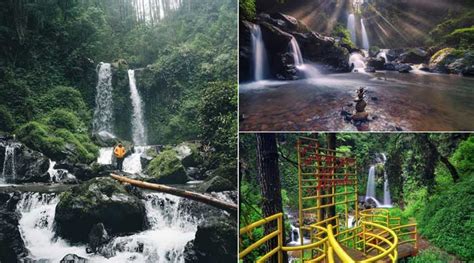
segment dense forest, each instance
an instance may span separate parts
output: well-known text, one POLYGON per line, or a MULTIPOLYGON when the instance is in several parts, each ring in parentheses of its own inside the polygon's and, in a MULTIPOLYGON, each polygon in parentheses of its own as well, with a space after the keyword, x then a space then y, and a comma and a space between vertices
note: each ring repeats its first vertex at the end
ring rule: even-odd
MULTIPOLYGON (((375 166, 376 197, 381 201, 384 190, 384 172, 388 177, 388 182, 393 208, 389 208, 391 214, 401 216, 402 220, 415 220, 418 225, 420 250, 417 256, 410 258, 407 262, 445 262, 470 261, 474 259, 470 245, 473 241, 473 228, 472 219, 474 208, 472 202, 474 181, 472 171, 474 147, 474 136, 467 134, 401 134, 391 133, 366 134, 344 133, 330 134, 321 133, 317 134, 241 134, 240 145, 240 228, 267 216, 265 205, 272 204, 275 213, 282 210, 285 215, 285 244, 292 242, 295 212, 298 208, 298 165, 296 145, 298 136, 307 136, 318 140, 322 147, 334 148, 339 151, 350 153, 355 157, 357 164, 358 196, 365 196, 371 166, 375 166), (266 178, 267 185, 263 186, 262 157, 271 166, 268 162, 276 152, 277 170, 266 178), (272 136, 275 147, 272 152, 268 147, 262 150, 261 137, 272 136), (272 196, 264 189, 270 185, 282 191, 272 196), (380 160, 381 154, 387 157, 382 166, 380 160)), ((241 247, 259 239, 264 231, 260 229, 251 236, 241 239, 241 247)), ((265 253, 265 245, 249 254, 252 259, 265 253)), ((336 207, 337 213, 344 211, 336 207)), ((265 138, 271 142, 272 138, 265 138)))
POLYGON ((0 208, 0 232, 7 233, 0 238, 0 261, 35 260, 58 262, 63 259, 103 261, 112 257, 118 262, 130 261, 145 262, 207 262, 210 256, 223 261, 235 257, 235 253, 221 254, 225 250, 235 250, 235 216, 215 208, 183 198, 183 189, 202 193, 199 197, 236 206, 237 104, 237 3, 233 0, 105 0, 21 0, 0 2, 0 208), (108 176, 114 172, 141 181, 175 185, 181 197, 152 193, 121 184, 108 176), (113 148, 120 143, 125 147, 124 156, 119 157, 113 148), (226 240, 216 245, 208 245, 207 239, 226 240), (118 161, 117 156, 124 164, 115 166, 118 161))

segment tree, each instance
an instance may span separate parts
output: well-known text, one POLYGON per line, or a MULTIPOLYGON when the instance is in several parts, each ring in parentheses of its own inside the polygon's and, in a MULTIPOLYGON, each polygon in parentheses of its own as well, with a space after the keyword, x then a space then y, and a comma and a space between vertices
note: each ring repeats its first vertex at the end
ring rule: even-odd
MULTIPOLYGON (((257 176, 260 187, 262 198, 262 205, 263 217, 267 217, 279 213, 283 213, 280 178, 278 164, 278 156, 276 138, 275 134, 260 133, 256 134, 257 150, 257 176)), ((273 232, 276 227, 276 221, 272 221, 271 223, 265 224, 265 235, 273 232)), ((277 240, 274 238, 267 242, 267 252, 278 246, 277 240)), ((272 262, 278 262, 276 257, 272 257, 272 262)), ((285 240, 285 236, 283 231, 283 240, 285 240)))

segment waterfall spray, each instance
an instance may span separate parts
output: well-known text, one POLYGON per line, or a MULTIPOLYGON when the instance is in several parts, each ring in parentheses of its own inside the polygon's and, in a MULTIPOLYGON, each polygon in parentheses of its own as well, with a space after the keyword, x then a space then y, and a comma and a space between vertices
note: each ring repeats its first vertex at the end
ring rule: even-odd
POLYGON ((356 32, 355 19, 355 15, 353 14, 349 14, 348 17, 347 28, 351 35, 351 37, 352 43, 357 44, 356 32))
POLYGON ((291 53, 292 53, 294 60, 295 66, 300 66, 304 63, 301 51, 297 42, 295 38, 293 37, 292 36, 289 47, 291 53))
POLYGON ((107 132, 112 133, 113 122, 112 99, 112 72, 110 63, 100 63, 98 71, 98 83, 96 87, 95 107, 93 121, 93 132, 96 133, 103 131, 107 132))
POLYGON ((368 37, 366 29, 364 22, 364 19, 361 19, 361 23, 362 37, 362 47, 367 50, 368 50, 370 46, 368 37))
POLYGON ((13 145, 8 145, 8 143, 5 147, 5 152, 4 157, 2 174, 2 178, 0 178, 0 181, 7 182, 7 177, 11 178, 14 181, 16 178, 15 156, 15 146, 13 145))

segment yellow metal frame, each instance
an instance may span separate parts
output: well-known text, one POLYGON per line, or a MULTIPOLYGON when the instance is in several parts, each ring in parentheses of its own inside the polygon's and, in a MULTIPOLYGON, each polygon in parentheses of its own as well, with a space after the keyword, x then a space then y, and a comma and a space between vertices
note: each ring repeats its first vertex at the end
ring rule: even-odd
POLYGON ((398 245, 411 242, 415 243, 415 252, 417 248, 417 233, 416 224, 401 225, 401 217, 391 217, 388 209, 368 209, 359 212, 358 207, 356 164, 355 159, 347 153, 319 147, 318 141, 312 138, 300 137, 297 142, 298 162, 298 194, 299 204, 298 209, 301 245, 305 234, 310 236, 310 243, 298 246, 283 246, 283 214, 279 213, 257 221, 240 229, 240 239, 244 235, 251 235, 254 230, 276 220, 276 229, 248 246, 240 249, 239 259, 242 259, 252 251, 263 245, 273 238, 277 238, 278 247, 272 248, 255 262, 264 262, 277 254, 279 263, 283 262, 283 252, 301 251, 301 262, 335 262, 336 257, 343 262, 375 262, 382 259, 388 259, 392 262, 396 262, 398 255, 398 245), (356 261, 344 250, 343 245, 363 252, 367 258, 361 261, 356 261), (339 205, 344 205, 344 213, 341 218, 338 214, 331 216, 323 212, 339 205), (347 228, 350 207, 353 207, 355 223, 352 228, 347 228), (311 258, 305 258, 305 253, 309 249, 311 258), (345 227, 340 227, 340 219, 343 219, 345 227), (398 237, 404 237, 400 241, 398 237), (351 192, 350 187, 354 187, 351 192))

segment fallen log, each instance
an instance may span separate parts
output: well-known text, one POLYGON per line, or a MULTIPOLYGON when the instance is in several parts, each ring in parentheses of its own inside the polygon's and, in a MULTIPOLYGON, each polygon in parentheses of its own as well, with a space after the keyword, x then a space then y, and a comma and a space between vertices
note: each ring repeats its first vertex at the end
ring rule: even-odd
POLYGON ((123 183, 128 183, 132 185, 140 188, 147 189, 170 194, 186 198, 207 204, 226 211, 232 214, 237 214, 237 205, 235 204, 222 201, 213 197, 198 193, 184 190, 172 187, 166 185, 150 183, 142 181, 131 179, 126 177, 111 173, 112 178, 119 181, 123 183))

